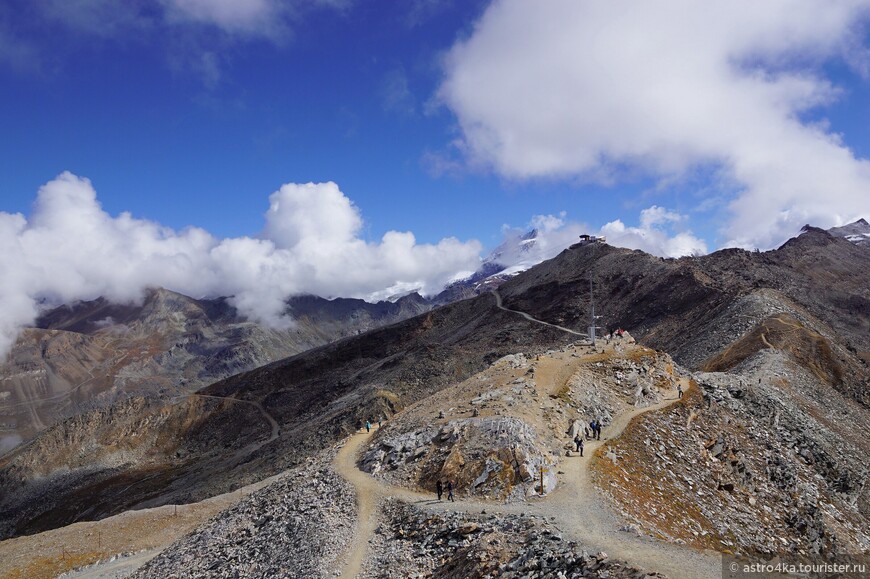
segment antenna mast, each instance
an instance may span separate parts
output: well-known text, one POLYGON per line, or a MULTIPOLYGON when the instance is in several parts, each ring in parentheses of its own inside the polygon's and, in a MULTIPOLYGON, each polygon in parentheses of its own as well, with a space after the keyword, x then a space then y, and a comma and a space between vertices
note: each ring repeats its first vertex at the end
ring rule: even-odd
POLYGON ((590 273, 590 297, 591 313, 589 331, 589 337, 591 341, 591 345, 594 347, 596 344, 596 319, 594 302, 593 279, 590 273))

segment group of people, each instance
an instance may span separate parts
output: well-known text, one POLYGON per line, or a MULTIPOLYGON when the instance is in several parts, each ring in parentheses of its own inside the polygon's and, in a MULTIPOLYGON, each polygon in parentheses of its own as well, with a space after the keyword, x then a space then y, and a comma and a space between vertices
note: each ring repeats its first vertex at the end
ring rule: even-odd
MULTIPOLYGON (((601 432, 601 423, 597 419, 593 419, 590 423, 589 427, 591 430, 591 439, 596 440, 600 440, 601 432)), ((586 437, 590 438, 589 430, 586 430, 586 437)))
MULTIPOLYGON (((452 481, 448 481, 446 486, 447 494, 447 499, 452 502, 454 501, 453 485, 452 481)), ((438 500, 442 500, 442 496, 444 491, 444 486, 441 480, 439 479, 436 484, 436 489, 438 500)))
POLYGON ((573 440, 576 450, 582 458, 583 457, 584 445, 584 438, 587 440, 600 440, 602 426, 599 420, 593 419, 589 424, 589 426, 584 426, 583 433, 578 432, 577 431, 573 440))

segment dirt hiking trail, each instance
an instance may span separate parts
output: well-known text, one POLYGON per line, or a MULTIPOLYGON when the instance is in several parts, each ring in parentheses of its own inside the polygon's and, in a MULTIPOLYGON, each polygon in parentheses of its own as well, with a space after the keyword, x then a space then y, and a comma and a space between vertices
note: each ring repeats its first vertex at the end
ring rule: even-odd
MULTIPOLYGON (((635 417, 648 412, 664 409, 678 401, 674 390, 667 399, 655 405, 618 414, 601 441, 586 441, 584 456, 565 457, 557 468, 564 473, 556 489, 543 498, 532 498, 528 502, 502 503, 478 500, 438 501, 432 493, 425 493, 389 485, 358 469, 356 462, 358 454, 374 433, 359 432, 351 435, 332 463, 337 472, 356 488, 359 515, 353 543, 349 549, 342 577, 353 578, 360 572, 366 559, 368 543, 378 523, 378 508, 383 497, 397 498, 430 510, 447 511, 529 514, 547 517, 568 539, 580 542, 587 550, 607 552, 610 557, 624 560, 647 571, 658 571, 671 578, 700 579, 721 577, 720 555, 711 551, 702 552, 649 537, 621 531, 629 523, 610 509, 604 498, 591 481, 590 468, 593 461, 608 459, 596 457, 596 451, 602 444, 619 436, 635 417)), ((684 384, 684 391, 691 386, 684 384)))
MULTIPOLYGON (((438 501, 432 493, 424 493, 390 485, 359 470, 356 463, 358 454, 374 433, 359 432, 350 436, 332 463, 336 471, 356 488, 359 515, 354 540, 347 553, 342 578, 354 578, 360 573, 366 560, 368 544, 378 524, 379 503, 386 497, 397 498, 430 510, 524 514, 544 516, 559 529, 565 537, 580 543, 588 550, 606 552, 611 557, 622 560, 648 571, 657 571, 675 579, 712 579, 721 577, 721 560, 719 554, 711 551, 701 551, 620 530, 628 525, 627 521, 613 511, 591 480, 590 467, 595 460, 609 460, 598 456, 596 452, 605 442, 619 437, 633 419, 647 412, 662 411, 679 401, 678 390, 672 389, 659 404, 638 408, 630 407, 616 415, 606 430, 604 439, 586 441, 584 456, 563 457, 556 468, 560 471, 558 487, 545 497, 534 497, 526 502, 504 503, 476 500, 438 501)), ((494 291, 498 308, 518 314, 530 321, 559 329, 574 335, 586 336, 566 328, 538 320, 523 312, 504 308, 498 291, 494 291)), ((685 393, 694 387, 685 378, 679 381, 685 393)))

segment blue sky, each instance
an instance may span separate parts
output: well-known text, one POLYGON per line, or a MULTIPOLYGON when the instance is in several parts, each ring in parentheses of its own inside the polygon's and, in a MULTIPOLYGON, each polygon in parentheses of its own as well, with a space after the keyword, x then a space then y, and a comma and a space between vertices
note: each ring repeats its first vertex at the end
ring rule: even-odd
POLYGON ((412 230, 422 242, 436 242, 443 237, 478 238, 488 247, 500 241, 502 224, 524 227, 533 215, 567 211, 577 218, 618 216, 620 208, 578 202, 576 186, 564 181, 513 182, 478 170, 436 177, 425 161, 429 153, 441 151, 455 135, 455 121, 449 110, 432 102, 441 77, 440 57, 459 36, 468 33, 484 2, 444 3, 414 17, 412 4, 398 11, 391 2, 309 10, 280 43, 257 37, 230 38, 218 28, 128 30, 105 37, 55 23, 46 24, 31 10, 22 26, 15 11, 6 10, 7 31, 23 27, 36 54, 31 62, 0 68, 0 119, 5 135, 0 146, 0 183, 4 211, 28 213, 37 188, 66 169, 91 180, 105 209, 113 215, 123 211, 176 228, 197 224, 218 236, 258 235, 269 195, 285 182, 335 181, 363 212, 366 237, 377 238, 390 229, 412 230), (192 64, 206 54, 215 56, 218 79, 211 78, 192 64))
MULTIPOLYGON (((202 226, 218 236, 257 235, 268 195, 285 182, 335 181, 363 212, 366 237, 376 239, 390 229, 412 230, 422 242, 434 242, 445 236, 480 239, 485 247, 499 243, 503 223, 524 228, 533 215, 566 212, 569 218, 597 227, 615 219, 636 225, 640 208, 655 204, 683 214, 699 203, 683 186, 657 190, 654 177, 625 177, 604 186, 573 175, 509 176, 467 165, 440 176, 432 167, 431 156, 454 154, 449 143, 459 135, 455 113, 435 97, 445 75, 442 57, 458 40, 469 36, 489 3, 424 0, 397 5, 383 2, 298 3, 298 15, 285 16, 279 33, 238 32, 219 22, 166 23, 165 3, 141 1, 137 10, 110 10, 102 0, 76 0, 68 3, 48 2, 41 9, 22 1, 8 3, 0 13, 2 46, 21 45, 27 55, 0 60, 0 120, 5 131, 0 150, 0 185, 4 211, 28 213, 38 187, 66 169, 92 180, 105 209, 113 215, 123 211, 173 227, 202 226)), ((826 119, 859 156, 870 154, 866 129, 870 114, 866 79, 838 58, 824 63, 827 75, 841 91, 835 105, 807 112, 806 119, 826 119)), ((696 214, 692 230, 713 249, 727 240, 715 228, 719 219, 696 214)))
POLYGON ((702 253, 726 246, 772 249, 808 223, 828 228, 870 215, 870 48, 867 40, 870 0, 785 0, 767 3, 745 0, 616 0, 604 3, 587 0, 411 0, 399 3, 351 0, 12 0, 0 4, 0 263, 0 298, 15 307, 0 309, 0 333, 7 341, 32 318, 38 303, 109 296, 119 300, 136 299, 147 285, 163 285, 191 295, 233 295, 246 314, 280 324, 282 297, 299 292, 379 298, 413 289, 433 293, 447 281, 474 269, 491 248, 534 223, 541 231, 539 258, 549 257, 585 232, 605 234, 611 243, 667 256, 702 253))

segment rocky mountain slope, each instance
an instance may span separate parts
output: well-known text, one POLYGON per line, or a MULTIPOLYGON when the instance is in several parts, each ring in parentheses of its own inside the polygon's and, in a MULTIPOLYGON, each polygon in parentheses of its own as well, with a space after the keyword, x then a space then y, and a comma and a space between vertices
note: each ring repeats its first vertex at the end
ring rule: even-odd
MULTIPOLYGON (((668 353, 686 367, 701 369, 709 363, 724 371, 739 361, 730 357, 729 346, 781 313, 799 321, 800 326, 791 337, 788 348, 796 355, 827 369, 826 384, 867 406, 870 401, 867 364, 870 359, 870 282, 867 250, 819 229, 810 228, 774 251, 760 252, 726 249, 698 258, 662 259, 644 253, 595 244, 571 249, 500 286, 505 304, 551 322, 576 327, 588 327, 589 285, 593 280, 599 326, 609 329, 627 328, 645 345, 668 353), (728 352, 725 361, 715 358, 728 352)), ((744 341, 744 355, 766 347, 757 331, 754 340, 744 341)))
MULTIPOLYGON (((345 436, 365 417, 392 415, 403 407, 487 366, 490 362, 518 349, 536 349, 559 343, 560 331, 545 327, 531 327, 518 316, 496 309, 491 295, 439 308, 420 316, 352 338, 341 340, 217 383, 200 392, 211 396, 230 397, 244 402, 229 401, 197 416, 196 427, 208 428, 214 437, 208 453, 184 453, 188 436, 196 438, 196 431, 175 433, 166 446, 156 447, 144 440, 140 454, 150 458, 147 462, 134 455, 123 465, 99 457, 111 455, 116 441, 110 433, 116 428, 138 429, 138 422, 124 425, 119 412, 94 411, 47 429, 33 444, 0 462, 0 534, 21 534, 68 523, 78 516, 52 509, 52 504, 72 494, 93 497, 92 512, 102 516, 130 508, 196 500, 277 473, 345 436), (239 455, 236 449, 251 448, 259 436, 267 439, 270 427, 261 420, 251 424, 258 403, 281 425, 277 437, 252 453, 239 455), (72 436, 91 452, 71 463, 57 447, 72 436), (234 417, 231 408, 240 410, 234 417)), ((162 417, 176 414, 179 401, 170 404, 142 401, 135 420, 161 424, 162 417)))
POLYGON ((870 247, 870 224, 863 218, 852 223, 839 227, 835 227, 828 230, 832 235, 844 238, 859 246, 870 247))
POLYGON ((694 371, 698 387, 681 402, 624 424, 624 433, 598 453, 598 484, 609 491, 607 501, 643 535, 663 538, 667 544, 743 552, 836 553, 843 549, 867 551, 868 494, 864 461, 868 449, 868 353, 870 349, 870 258, 865 249, 813 227, 773 252, 721 251, 704 257, 667 260, 599 244, 576 246, 501 285, 505 307, 529 316, 498 308, 494 295, 481 295, 222 380, 201 391, 203 408, 186 413, 193 400, 131 412, 140 421, 158 421, 150 417, 190 415, 190 427, 176 428, 177 419, 164 421, 167 437, 151 436, 128 461, 112 458, 108 421, 119 428, 133 419, 92 413, 80 424, 68 422, 45 432, 56 444, 35 444, 2 463, 0 517, 9 535, 130 508, 197 499, 294 466, 343 438, 367 419, 390 418, 388 427, 363 454, 361 464, 389 483, 428 487, 437 474, 455 476, 460 496, 526 498, 535 485, 495 448, 520 449, 530 458, 528 470, 543 464, 553 472, 558 495, 560 460, 573 420, 627 416, 626 408, 661 395, 657 377, 694 371), (581 363, 569 346, 580 338, 554 326, 587 326, 590 277, 604 328, 624 327, 652 352, 653 364, 611 355, 581 363), (39 502, 45 496, 89 498, 90 513, 65 513, 39 502), (82 459, 57 452, 71 436, 87 453, 82 459), (669 509, 649 509, 650 503, 679 507, 680 529, 668 525, 669 509), (502 372, 476 384, 481 372, 502 372), (27 509, 14 497, 28 496, 27 509))
POLYGON ((172 396, 194 391, 215 381, 335 340, 416 315, 432 307, 415 293, 395 302, 368 303, 361 300, 344 299, 328 300, 310 295, 291 298, 287 307, 296 324, 287 330, 277 330, 241 318, 226 299, 197 300, 163 289, 150 290, 141 305, 117 305, 101 299, 59 307, 43 313, 35 327, 24 331, 4 364, 0 365, 0 455, 64 418, 107 405, 128 395, 151 395, 172 396))

